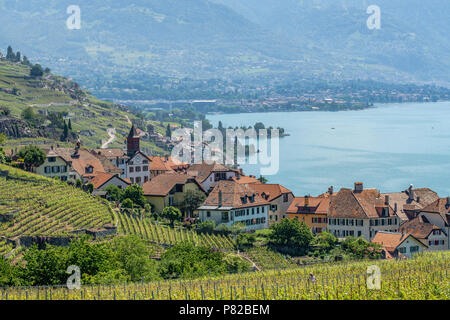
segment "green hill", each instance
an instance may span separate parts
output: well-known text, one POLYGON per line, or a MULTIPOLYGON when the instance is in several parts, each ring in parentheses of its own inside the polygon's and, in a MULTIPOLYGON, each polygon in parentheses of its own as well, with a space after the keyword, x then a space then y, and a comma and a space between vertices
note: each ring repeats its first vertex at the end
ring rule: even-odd
MULTIPOLYGON (((135 122, 142 130, 146 131, 148 123, 152 123, 160 133, 165 132, 165 124, 138 119, 127 107, 99 100, 91 95, 70 79, 48 73, 41 77, 36 78, 30 77, 30 67, 20 63, 15 63, 4 60, 0 62, 0 109, 6 107, 11 113, 8 117, 2 116, 0 111, 0 133, 6 133, 9 137, 9 142, 6 149, 11 146, 16 147, 21 144, 32 143, 41 144, 62 143, 60 137, 63 132, 62 121, 70 119, 74 136, 79 136, 83 145, 89 148, 99 148, 103 142, 109 140, 108 128, 116 128, 116 136, 114 140, 109 146, 114 147, 121 146, 131 126, 130 121, 135 122), (31 106, 39 121, 25 123, 20 119, 23 110, 31 106), (64 118, 53 120, 52 115, 60 115, 64 118), (7 126, 12 126, 9 131, 7 126)), ((157 147, 152 143, 144 140, 142 146, 155 153, 163 153, 163 150, 157 147)))
POLYGON ((0 171, 9 173, 0 175, 0 254, 4 254, 12 247, 5 239, 13 240, 19 236, 66 236, 83 229, 99 230, 106 225, 113 223, 113 214, 109 206, 101 200, 91 196, 83 191, 58 180, 51 179, 0 164, 0 171))

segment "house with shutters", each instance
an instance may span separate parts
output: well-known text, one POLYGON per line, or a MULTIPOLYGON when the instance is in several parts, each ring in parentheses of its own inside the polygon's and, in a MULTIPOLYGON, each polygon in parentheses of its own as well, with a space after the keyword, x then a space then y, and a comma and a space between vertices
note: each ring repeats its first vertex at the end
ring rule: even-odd
POLYGON ((286 213, 286 217, 290 219, 297 219, 304 222, 308 226, 309 226, 314 234, 322 232, 327 230, 328 218, 328 213, 330 202, 330 198, 322 196, 318 197, 304 196, 306 197, 295 197, 288 208, 286 213))
POLYGON ((144 196, 148 200, 152 207, 152 211, 160 214, 165 207, 172 206, 176 207, 183 212, 184 210, 184 203, 186 192, 189 190, 203 192, 206 197, 206 193, 196 179, 186 174, 170 172, 158 175, 143 185, 144 196))
POLYGON ((256 191, 247 184, 240 184, 230 180, 225 180, 218 182, 207 198, 202 206, 198 208, 198 214, 201 221, 209 220, 214 221, 217 225, 224 224, 231 227, 234 223, 242 223, 247 231, 268 228, 268 220, 269 216, 270 202, 265 199, 256 191))
POLYGON ((428 250, 433 251, 448 250, 448 237, 446 231, 439 227, 429 222, 426 216, 422 215, 402 224, 400 227, 400 232, 406 234, 410 234, 423 243, 428 246, 428 250))
POLYGON ((394 232, 379 231, 372 240, 373 243, 381 244, 383 256, 386 259, 411 258, 415 254, 425 251, 427 249, 427 245, 426 245, 412 235, 410 234, 405 234, 394 232))
POLYGON ((401 224, 415 218, 419 213, 422 209, 439 199, 438 194, 432 190, 428 188, 415 188, 411 185, 407 189, 401 192, 385 193, 381 196, 389 196, 390 201, 391 205, 394 209, 401 221, 401 224))
POLYGON ((423 208, 418 215, 420 217, 425 217, 428 222, 432 224, 437 226, 446 233, 447 237, 447 249, 450 249, 450 197, 445 198, 440 198, 435 201, 429 205, 423 208))
POLYGON ((186 173, 196 178, 197 181, 202 185, 203 189, 209 192, 212 190, 219 181, 229 180, 237 177, 240 173, 240 171, 235 169, 231 169, 221 164, 216 162, 208 163, 204 161, 201 163, 195 163, 189 166, 186 173))
POLYGON ((269 218, 269 224, 275 223, 280 221, 286 217, 286 213, 291 203, 295 199, 293 193, 288 189, 279 184, 272 184, 253 183, 247 185, 254 190, 270 203, 269 218))
POLYGON ((362 237, 369 241, 371 241, 379 231, 398 232, 400 225, 400 219, 390 204, 390 200, 389 196, 383 197, 379 191, 375 189, 364 189, 363 183, 359 182, 354 184, 354 189, 343 188, 338 192, 330 196, 329 211, 327 229, 338 238, 344 238, 348 236, 362 237))

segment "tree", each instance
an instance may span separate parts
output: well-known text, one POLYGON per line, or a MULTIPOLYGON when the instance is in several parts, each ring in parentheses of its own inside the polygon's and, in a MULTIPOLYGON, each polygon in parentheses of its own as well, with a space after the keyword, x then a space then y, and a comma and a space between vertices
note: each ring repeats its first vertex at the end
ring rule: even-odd
POLYGON ((21 62, 22 58, 21 57, 21 53, 19 51, 16 53, 15 60, 17 62, 21 62))
POLYGON ((9 61, 14 61, 16 57, 13 50, 11 46, 8 46, 7 51, 6 59, 9 61))
POLYGON ((150 281, 155 279, 158 277, 156 263, 153 259, 148 258, 155 254, 145 243, 142 239, 135 235, 131 235, 123 237, 115 237, 111 244, 114 259, 117 263, 119 268, 125 270, 130 280, 134 282, 139 281, 150 281))
POLYGON ((258 179, 262 184, 266 184, 268 181, 269 180, 261 175, 260 176, 258 179))
POLYGON ((216 225, 214 221, 212 220, 206 220, 197 224, 197 228, 198 232, 206 233, 210 233, 215 229, 216 225))
POLYGON ((265 129, 265 125, 263 123, 259 122, 257 122, 254 126, 255 131, 258 132, 260 131, 258 130, 265 129))
POLYGON ((142 209, 147 201, 146 199, 145 199, 142 187, 136 184, 135 184, 128 186, 123 192, 120 199, 129 199, 135 204, 141 207, 142 209))
POLYGON ((166 131, 166 135, 167 137, 171 137, 172 136, 170 124, 171 123, 167 124, 166 131))
POLYGON ((92 194, 94 190, 94 186, 92 182, 88 183, 83 186, 84 191, 90 194, 92 194))
POLYGON ((249 248, 253 246, 256 241, 256 239, 255 235, 251 234, 242 233, 238 235, 236 239, 236 247, 240 250, 244 250, 249 248))
POLYGON ((43 69, 42 69, 41 65, 37 64, 33 66, 30 71, 30 76, 33 77, 42 77, 44 73, 43 69))
POLYGON ((11 114, 11 110, 6 106, 0 106, 0 117, 1 115, 5 116, 9 116, 11 114))
POLYGON ((66 141, 69 135, 69 129, 67 124, 65 120, 64 119, 63 132, 63 133, 61 137, 61 141, 66 141))
POLYGON ((22 149, 18 152, 18 157, 24 160, 24 165, 25 163, 26 170, 30 171, 34 168, 36 168, 40 166, 44 163, 46 158, 46 154, 42 150, 35 146, 27 146, 22 149))
POLYGON ((112 185, 112 184, 108 186, 105 189, 108 198, 113 201, 119 201, 121 198, 121 194, 122 192, 120 188, 115 185, 112 185))
POLYGON ((332 234, 329 232, 321 232, 316 235, 313 241, 313 245, 316 246, 319 251, 319 252, 323 253, 328 252, 335 248, 338 243, 338 239, 332 234))
POLYGON ((184 199, 184 203, 183 203, 185 210, 186 210, 189 217, 192 217, 194 212, 197 208, 201 206, 201 204, 205 201, 206 197, 204 193, 200 191, 196 190, 188 190, 185 192, 184 199))
POLYGON ((22 60, 22 64, 29 66, 31 66, 31 63, 27 57, 28 56, 24 56, 22 60))
POLYGON ((70 118, 68 121, 68 128, 71 132, 72 131, 72 127, 71 120, 70 118))
POLYGON ((31 121, 35 120, 36 118, 36 114, 33 108, 34 107, 27 107, 22 111, 21 116, 24 120, 31 121))
POLYGON ((309 249, 311 241, 313 240, 313 235, 310 229, 303 221, 301 222, 297 219, 289 219, 285 218, 279 224, 275 224, 271 227, 272 232, 269 236, 270 241, 277 245, 281 246, 285 246, 296 250, 301 253, 305 253, 309 249))
POLYGON ((128 198, 127 198, 123 200, 121 204, 123 208, 129 209, 133 209, 134 205, 132 200, 128 198))
POLYGON ((182 215, 181 211, 177 208, 170 206, 169 207, 165 207, 162 212, 161 216, 170 220, 172 226, 173 226, 175 221, 181 219, 182 215))

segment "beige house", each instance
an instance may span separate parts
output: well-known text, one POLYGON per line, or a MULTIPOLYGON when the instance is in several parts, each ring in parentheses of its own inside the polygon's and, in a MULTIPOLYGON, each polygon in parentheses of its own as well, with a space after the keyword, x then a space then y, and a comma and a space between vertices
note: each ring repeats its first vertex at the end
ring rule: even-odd
POLYGON ((188 190, 200 191, 206 195, 206 193, 198 182, 192 177, 186 174, 172 173, 165 173, 157 176, 143 185, 144 196, 150 203, 152 207, 152 211, 159 214, 162 212, 165 207, 172 206, 179 208, 182 212, 184 211, 183 204, 185 199, 185 195, 188 190))
POLYGON ((35 169, 37 174, 51 178, 57 178, 63 181, 67 181, 70 179, 70 175, 76 175, 76 173, 71 171, 73 170, 70 162, 68 162, 62 157, 57 154, 52 150, 47 151, 47 156, 44 163, 40 166, 35 169))

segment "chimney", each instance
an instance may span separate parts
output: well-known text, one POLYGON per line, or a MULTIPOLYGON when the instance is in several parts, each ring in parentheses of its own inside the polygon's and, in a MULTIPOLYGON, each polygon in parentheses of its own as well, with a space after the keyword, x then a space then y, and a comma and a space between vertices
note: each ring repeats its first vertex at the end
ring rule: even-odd
POLYGON ((328 188, 328 192, 331 196, 333 194, 334 190, 333 186, 331 186, 328 188))
POLYGON ((417 196, 417 202, 420 203, 420 198, 421 197, 417 196))
POLYGON ((218 207, 222 207, 223 200, 222 197, 222 191, 219 191, 218 196, 218 207))
POLYGON ((394 205, 394 213, 397 213, 398 209, 398 206, 396 202, 394 205))
POLYGON ((389 205, 390 198, 389 195, 385 195, 385 205, 389 205))
POLYGON ((309 204, 309 197, 307 194, 304 198, 304 205, 306 208, 309 204))
POLYGON ((414 193, 413 186, 412 183, 408 189, 409 200, 412 201, 414 200, 414 193))
POLYGON ((355 194, 357 192, 362 192, 363 190, 363 183, 361 182, 355 182, 354 186, 354 190, 355 194))

